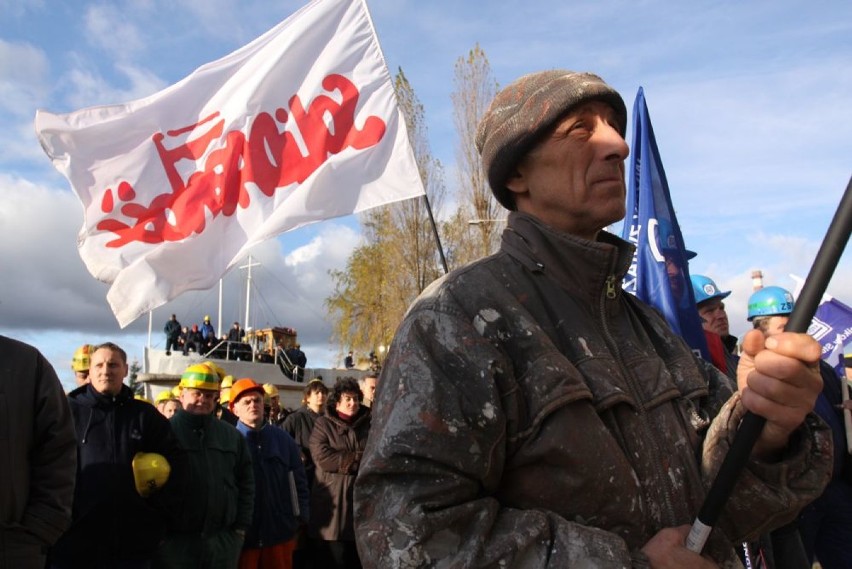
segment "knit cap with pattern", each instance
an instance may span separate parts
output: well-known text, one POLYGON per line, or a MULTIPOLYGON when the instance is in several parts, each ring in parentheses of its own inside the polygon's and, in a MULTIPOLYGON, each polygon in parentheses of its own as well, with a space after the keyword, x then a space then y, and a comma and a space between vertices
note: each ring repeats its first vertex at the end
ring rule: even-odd
POLYGON ((515 210, 514 201, 505 183, 513 169, 521 159, 561 117, 577 105, 593 100, 601 100, 613 107, 618 117, 620 134, 624 137, 627 119, 625 105, 621 96, 598 76, 590 73, 561 70, 549 70, 522 76, 497 94, 480 122, 477 130, 476 143, 489 184, 497 200, 507 209, 515 210))

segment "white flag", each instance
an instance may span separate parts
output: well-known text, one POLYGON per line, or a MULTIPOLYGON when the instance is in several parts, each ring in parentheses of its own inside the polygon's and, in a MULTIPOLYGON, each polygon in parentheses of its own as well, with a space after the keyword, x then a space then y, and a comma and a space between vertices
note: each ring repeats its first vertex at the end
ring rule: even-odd
POLYGON ((186 291, 209 288, 254 245, 293 228, 424 194, 404 122, 364 0, 315 0, 255 41, 220 60, 202 66, 180 82, 150 97, 119 105, 90 108, 64 115, 38 111, 34 122, 41 144, 57 169, 66 176, 84 206, 84 223, 77 240, 81 256, 93 276, 112 285, 106 297, 121 327, 186 291))

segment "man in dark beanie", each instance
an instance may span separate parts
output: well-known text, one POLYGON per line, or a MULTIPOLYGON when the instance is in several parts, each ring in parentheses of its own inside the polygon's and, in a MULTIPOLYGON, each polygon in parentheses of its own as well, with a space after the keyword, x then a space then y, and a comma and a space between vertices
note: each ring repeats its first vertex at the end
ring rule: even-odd
POLYGON ((632 246, 602 230, 625 215, 626 110, 621 96, 594 74, 555 70, 524 76, 498 93, 479 125, 477 143, 493 194, 510 212, 499 252, 454 272, 432 284, 410 308, 393 341, 378 385, 371 431, 355 490, 358 549, 366 567, 713 567, 740 567, 733 544, 791 521, 804 505, 819 495, 830 474, 831 436, 811 411, 822 386, 818 371, 819 345, 807 335, 786 333, 765 345, 761 334, 746 336, 737 386, 714 368, 699 361, 657 312, 622 291, 621 283, 632 257, 632 246), (768 420, 739 482, 701 556, 686 549, 683 540, 746 409, 768 420))

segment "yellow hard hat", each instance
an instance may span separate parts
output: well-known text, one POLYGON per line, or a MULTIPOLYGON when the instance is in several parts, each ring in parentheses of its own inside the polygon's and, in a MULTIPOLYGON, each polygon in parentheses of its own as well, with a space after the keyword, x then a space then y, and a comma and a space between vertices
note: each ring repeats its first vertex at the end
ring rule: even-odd
POLYGON ((232 387, 234 380, 234 379, 233 375, 226 375, 222 380, 220 387, 224 389, 224 388, 228 388, 232 387))
POLYGON ((208 360, 202 363, 211 368, 218 376, 220 382, 227 376, 227 372, 220 366, 213 362, 208 360))
POLYGON ((167 389, 160 392, 155 398, 155 403, 158 404, 169 400, 173 400, 174 398, 172 391, 167 389))
POLYGON ((147 398, 140 394, 136 394, 135 396, 134 394, 134 399, 139 400, 145 402, 149 404, 152 404, 152 402, 147 398))
POLYGON ((175 399, 179 399, 181 391, 181 389, 180 385, 177 385, 172 388, 171 392, 173 395, 175 399))
POLYGON ((220 395, 219 399, 220 403, 225 404, 229 402, 231 397, 231 387, 227 387, 220 390, 220 395))
POLYGON ((195 364, 186 368, 181 377, 179 384, 180 388, 191 388, 205 390, 219 391, 219 384, 220 380, 215 370, 206 364, 195 364))
POLYGON ((78 372, 88 371, 90 368, 90 364, 91 356, 94 346, 88 344, 84 344, 75 351, 72 357, 71 367, 73 371, 78 372))
POLYGON ((163 487, 169 478, 171 468, 166 458, 158 453, 149 453, 139 452, 134 457, 132 461, 132 467, 135 485, 138 493, 143 497, 148 497, 155 491, 163 487))
POLYGON ((270 383, 263 384, 263 389, 267 397, 272 398, 279 397, 279 392, 278 388, 274 385, 270 383))

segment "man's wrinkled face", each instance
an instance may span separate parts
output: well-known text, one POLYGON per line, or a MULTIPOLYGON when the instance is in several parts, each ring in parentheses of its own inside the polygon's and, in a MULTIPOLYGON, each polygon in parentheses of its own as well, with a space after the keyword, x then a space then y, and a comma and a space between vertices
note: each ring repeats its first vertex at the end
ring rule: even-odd
POLYGON ((91 355, 91 360, 89 372, 89 380, 95 390, 100 393, 108 395, 118 395, 122 388, 123 380, 127 375, 128 371, 128 366, 119 353, 109 348, 101 348, 91 355))
POLYGON ((188 412, 195 415, 208 415, 213 413, 219 396, 218 390, 203 390, 192 388, 182 388, 180 395, 180 402, 183 409, 188 412))
POLYGON ((573 108, 540 143, 523 158, 505 185, 513 194, 517 210, 534 216, 553 228, 587 239, 594 239, 599 231, 608 225, 623 218, 625 213, 625 195, 624 162, 630 151, 620 132, 624 125, 619 124, 615 110, 604 102, 590 101, 573 108))
POLYGON ((702 325, 705 330, 715 333, 724 338, 729 335, 729 325, 724 303, 720 300, 714 299, 705 302, 697 309, 702 320, 702 325))
POLYGON ((234 414, 245 424, 253 428, 258 428, 263 425, 264 413, 263 395, 257 392, 250 392, 243 395, 234 403, 233 410, 234 414))

